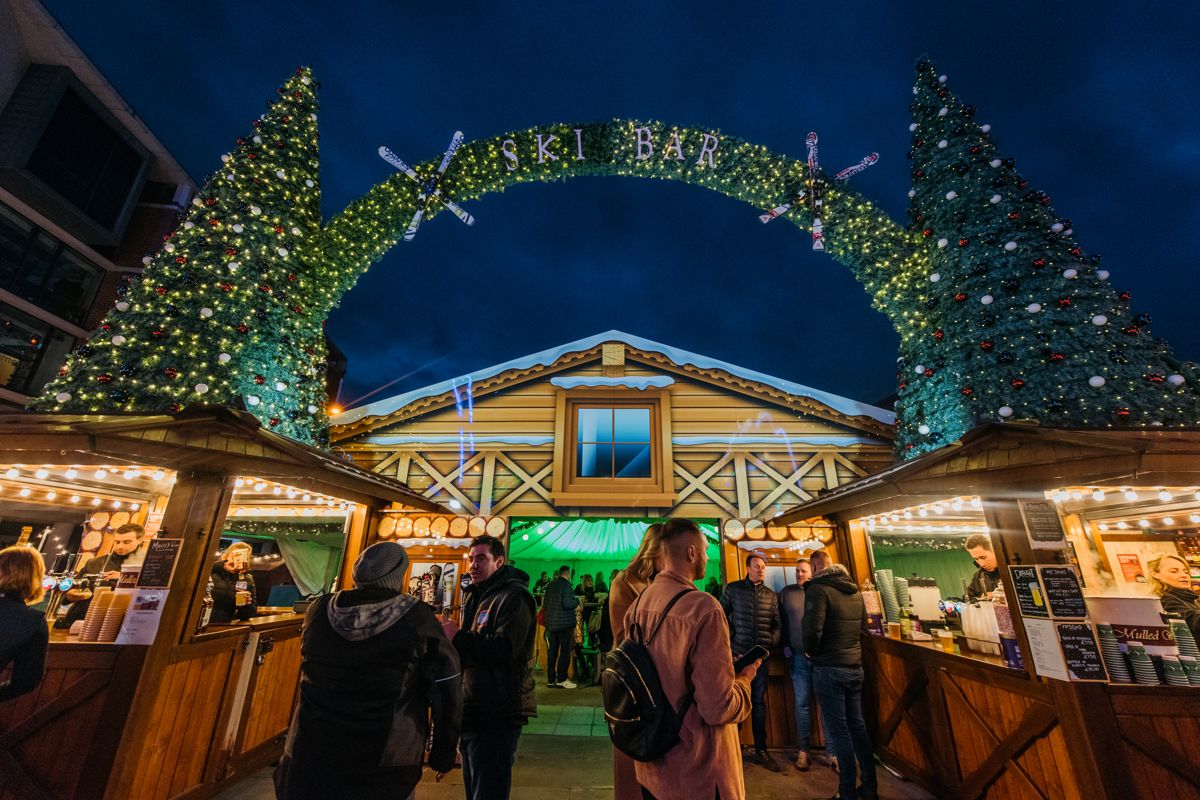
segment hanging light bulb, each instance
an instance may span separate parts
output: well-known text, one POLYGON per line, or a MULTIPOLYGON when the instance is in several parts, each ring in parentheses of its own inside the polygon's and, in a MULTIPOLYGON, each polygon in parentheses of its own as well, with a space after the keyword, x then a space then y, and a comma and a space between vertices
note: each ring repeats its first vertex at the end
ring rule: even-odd
POLYGON ((69 503, 78 503, 81 501, 81 497, 78 495, 72 495, 69 499, 69 503))
POLYGON ((152 478, 155 481, 161 481, 165 479, 166 475, 164 470, 159 469, 153 473, 152 478))
POLYGON ((1096 488, 1092 493, 1092 499, 1098 502, 1102 502, 1105 498, 1106 495, 1102 489, 1096 488))
POLYGON ((74 480, 78 475, 78 470, 73 466, 64 473, 65 478, 69 480, 74 480))
POLYGON ((1167 490, 1163 489, 1158 491, 1157 495, 1159 500, 1165 502, 1172 500, 1172 494, 1167 490))
POLYGON ((44 480, 49 477, 50 473, 49 470, 44 467, 39 469, 35 473, 35 477, 40 480, 44 480))
POLYGON ((97 480, 102 480, 106 479, 108 475, 107 471, 99 467, 94 473, 94 478, 97 480))
POLYGON ((1131 489, 1126 489, 1123 494, 1123 496, 1126 501, 1133 502, 1137 500, 1138 496, 1137 492, 1131 489))

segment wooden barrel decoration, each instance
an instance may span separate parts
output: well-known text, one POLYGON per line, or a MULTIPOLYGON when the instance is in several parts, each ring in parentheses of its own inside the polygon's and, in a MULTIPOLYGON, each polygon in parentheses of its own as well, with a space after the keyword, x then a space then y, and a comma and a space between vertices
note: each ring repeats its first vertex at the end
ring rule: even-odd
POLYGON ((729 519, 724 524, 723 528, 725 537, 731 541, 738 541, 745 537, 745 527, 741 520, 735 519, 729 519))
POLYGON ((395 535, 397 519, 393 516, 385 516, 381 521, 378 530, 378 534, 381 539, 390 539, 395 535))
POLYGON ((478 537, 483 535, 486 531, 487 520, 483 517, 478 516, 470 518, 468 529, 471 537, 478 537))
POLYGON ((103 511, 96 511, 88 518, 88 527, 94 530, 103 531, 108 524, 110 516, 109 512, 103 511))
POLYGON ((413 525, 413 520, 411 517, 403 516, 396 521, 395 533, 398 538, 407 538, 412 535, 413 525))
POLYGON ((442 516, 434 518, 430 526, 430 534, 437 537, 445 536, 448 532, 450 527, 450 522, 449 518, 442 516))
POLYGON ((455 517, 450 521, 449 532, 450 536, 456 538, 465 538, 469 530, 469 525, 467 517, 455 517))
POLYGON ((502 537, 506 531, 506 526, 505 519, 501 517, 493 517, 486 522, 486 532, 493 537, 502 537))
POLYGON ((767 536, 771 541, 780 542, 785 541, 788 537, 788 530, 787 526, 781 525, 773 522, 769 522, 766 527, 767 531, 767 536))
POLYGON ((94 552, 99 549, 103 541, 103 536, 99 531, 93 530, 89 530, 82 536, 80 546, 81 551, 94 552))
POLYGON ((130 521, 131 515, 125 511, 118 511, 111 514, 108 524, 114 530, 118 529, 130 521))
POLYGON ((414 519, 412 533, 415 538, 423 538, 428 536, 431 525, 431 518, 424 516, 419 516, 414 519))
POLYGON ((747 538, 757 541, 765 539, 766 531, 761 520, 753 519, 747 521, 745 526, 747 538))

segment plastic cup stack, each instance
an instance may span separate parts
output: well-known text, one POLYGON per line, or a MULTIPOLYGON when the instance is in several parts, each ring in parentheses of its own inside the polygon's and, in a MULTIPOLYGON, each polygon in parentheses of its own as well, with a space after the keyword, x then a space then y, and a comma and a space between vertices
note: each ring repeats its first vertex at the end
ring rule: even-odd
POLYGON ((900 608, 895 594, 893 572, 887 569, 880 569, 875 572, 876 585, 881 595, 887 622, 899 622, 900 608))
POLYGON ((907 579, 903 578, 896 578, 894 582, 896 600, 900 608, 902 609, 910 605, 911 600, 909 592, 909 585, 907 579))
POLYGON ((1137 683, 1143 685, 1162 685, 1152 659, 1141 642, 1127 642, 1129 660, 1137 683))
POLYGON ((1101 623, 1096 626, 1102 658, 1108 671, 1110 680, 1115 683, 1133 683, 1128 663, 1121 649, 1120 644, 1111 625, 1101 623))
POLYGON ((1183 666, 1178 657, 1170 655, 1166 655, 1162 657, 1164 679, 1167 684, 1173 686, 1189 686, 1190 682, 1183 666))
POLYGON ((1186 623, 1181 619, 1175 618, 1171 618, 1167 620, 1170 626, 1178 648, 1180 655, 1200 659, 1200 648, 1198 648, 1197 643, 1186 623))
POLYGON ((1191 686, 1200 686, 1200 662, 1193 656, 1180 655, 1179 660, 1191 686))

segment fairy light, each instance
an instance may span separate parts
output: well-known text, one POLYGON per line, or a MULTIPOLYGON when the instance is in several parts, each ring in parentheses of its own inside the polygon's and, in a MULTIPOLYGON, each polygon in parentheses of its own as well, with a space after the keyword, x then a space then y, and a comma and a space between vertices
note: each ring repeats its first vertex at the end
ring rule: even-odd
POLYGON ((51 472, 46 468, 44 467, 39 469, 35 473, 35 477, 40 480, 44 480, 48 478, 51 472))
POLYGON ((1172 495, 1170 491, 1164 489, 1158 491, 1157 496, 1160 501, 1167 502, 1172 499, 1172 495))
POLYGON ((1134 502, 1138 500, 1138 496, 1137 492, 1131 489, 1126 489, 1123 493, 1124 499, 1129 502, 1134 502))
POLYGON ((81 498, 79 494, 74 494, 69 497, 69 502, 75 504, 81 502, 81 498))
POLYGON ((73 480, 77 478, 79 474, 77 468, 71 467, 64 472, 64 477, 69 480, 73 480))
POLYGON ((97 480, 105 480, 108 476, 108 472, 102 468, 98 469, 94 472, 94 478, 97 480))
POLYGON ((1091 495, 1092 499, 1097 502, 1104 502, 1106 495, 1104 491, 1100 489, 1095 489, 1091 495))

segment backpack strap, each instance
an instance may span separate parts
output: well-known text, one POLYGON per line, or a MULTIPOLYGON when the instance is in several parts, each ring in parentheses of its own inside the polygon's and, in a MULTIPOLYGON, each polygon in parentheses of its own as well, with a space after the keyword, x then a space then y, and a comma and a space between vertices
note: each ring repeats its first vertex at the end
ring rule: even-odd
POLYGON ((665 620, 667 615, 676 602, 685 594, 691 591, 695 591, 695 588, 685 588, 674 596, 663 609, 662 616, 654 628, 649 637, 643 644, 648 647, 665 620))

